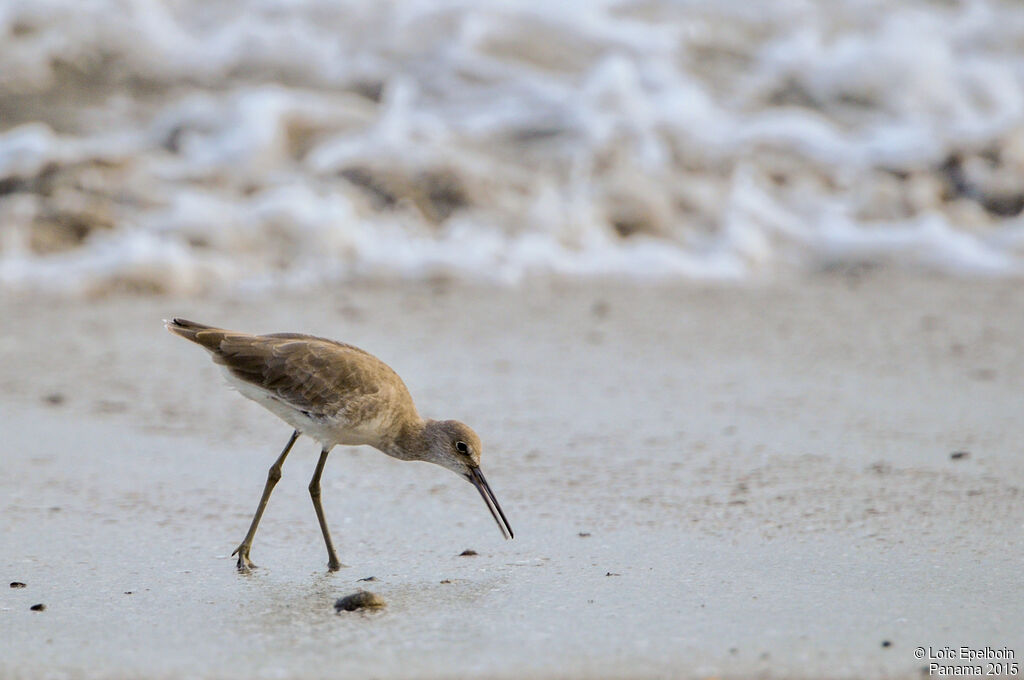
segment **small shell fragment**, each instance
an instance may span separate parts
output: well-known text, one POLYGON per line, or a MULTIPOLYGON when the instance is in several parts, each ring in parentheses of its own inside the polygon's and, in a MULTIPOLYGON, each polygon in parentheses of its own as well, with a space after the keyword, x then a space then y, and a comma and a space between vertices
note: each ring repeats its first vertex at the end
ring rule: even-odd
POLYGON ((335 604, 336 611, 354 611, 365 608, 372 609, 378 609, 387 605, 384 599, 378 595, 368 591, 362 590, 338 599, 335 604))

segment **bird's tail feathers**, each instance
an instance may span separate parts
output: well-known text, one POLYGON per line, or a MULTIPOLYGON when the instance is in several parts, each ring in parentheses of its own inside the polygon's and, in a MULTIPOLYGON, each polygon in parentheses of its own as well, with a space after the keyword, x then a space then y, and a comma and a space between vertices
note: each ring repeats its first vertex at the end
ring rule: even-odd
POLYGON ((175 318, 171 319, 163 319, 165 328, 170 332, 189 340, 203 345, 196 336, 200 331, 209 330, 219 330, 214 327, 180 318, 175 318))

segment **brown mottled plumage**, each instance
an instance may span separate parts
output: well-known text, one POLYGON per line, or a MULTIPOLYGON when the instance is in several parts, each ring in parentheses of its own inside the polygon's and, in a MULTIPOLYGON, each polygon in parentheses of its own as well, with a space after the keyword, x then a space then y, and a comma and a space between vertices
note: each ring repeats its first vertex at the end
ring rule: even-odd
POLYGON ((320 505, 320 477, 328 452, 336 445, 369 445, 402 460, 421 460, 442 465, 474 483, 506 537, 513 537, 509 526, 480 469, 481 442, 473 430, 459 421, 437 421, 421 418, 403 381, 388 365, 363 350, 347 344, 313 336, 290 333, 255 335, 231 331, 179 319, 164 322, 169 331, 203 346, 224 369, 229 380, 245 396, 263 405, 292 426, 295 432, 269 472, 264 494, 245 539, 237 550, 239 570, 246 571, 252 566, 248 556, 255 531, 290 448, 301 433, 321 442, 322 453, 309 488, 329 553, 329 569, 340 567, 320 505))

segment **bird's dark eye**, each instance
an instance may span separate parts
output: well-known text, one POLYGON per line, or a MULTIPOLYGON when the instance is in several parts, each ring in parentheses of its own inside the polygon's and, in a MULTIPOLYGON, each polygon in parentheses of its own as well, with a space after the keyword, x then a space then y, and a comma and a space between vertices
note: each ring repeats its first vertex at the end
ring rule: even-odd
POLYGON ((468 447, 466 443, 458 440, 455 444, 455 447, 458 452, 464 454, 468 453, 468 447))

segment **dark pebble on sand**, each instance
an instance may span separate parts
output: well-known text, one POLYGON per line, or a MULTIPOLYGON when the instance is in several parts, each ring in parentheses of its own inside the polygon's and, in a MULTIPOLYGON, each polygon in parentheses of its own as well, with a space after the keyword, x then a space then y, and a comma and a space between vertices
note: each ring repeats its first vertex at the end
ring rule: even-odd
POLYGON ((608 571, 605 576, 608 577, 615 576, 619 576, 622 574, 616 573, 615 573, 608 571))
POLYGON ((450 584, 453 582, 449 579, 445 579, 440 581, 440 584, 450 584))
POLYGON ((958 450, 960 451, 955 451, 950 454, 951 459, 955 460, 964 459, 970 456, 969 451, 962 450, 958 450))
POLYGON ((580 532, 579 531, 578 536, 582 538, 590 537, 592 533, 588 532, 580 532))
POLYGON ((32 605, 30 608, 31 611, 43 611, 47 608, 45 604, 40 603, 38 604, 32 605))
POLYGON ((48 394, 43 398, 44 402, 50 405, 56 406, 61 405, 65 402, 66 398, 63 394, 57 392, 48 394))
POLYGON ((892 645, 891 641, 887 640, 883 640, 880 645, 884 648, 888 648, 892 645))
POLYGON ((377 594, 366 591, 360 591, 338 599, 335 604, 336 611, 354 611, 365 608, 376 609, 382 608, 386 605, 385 601, 377 594))
POLYGON ((23 582, 14 581, 10 583, 10 588, 25 588, 26 584, 23 582))
POLYGON ((363 578, 357 579, 357 581, 362 582, 368 582, 375 581, 377 580, 375 576, 371 576, 363 578))
POLYGON ((479 554, 474 550, 470 549, 469 549, 465 550, 458 555, 461 556, 475 556, 479 554))

